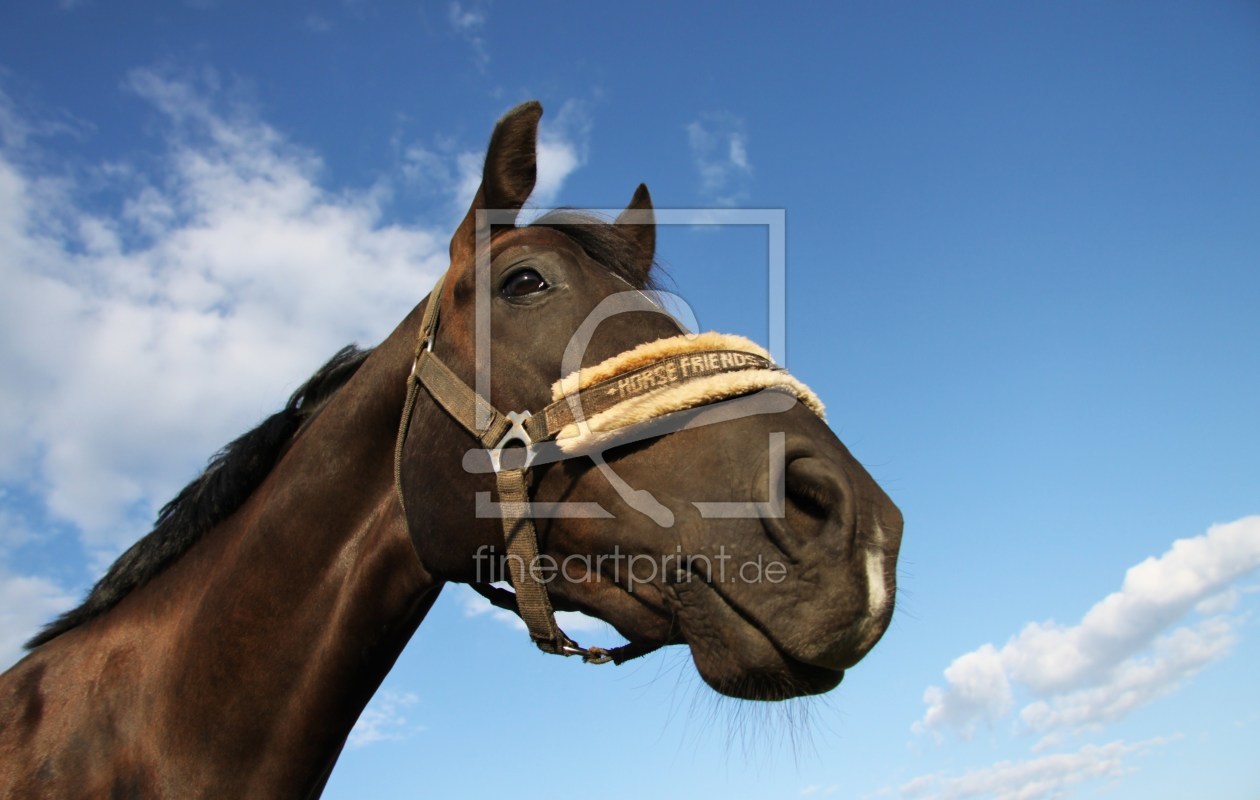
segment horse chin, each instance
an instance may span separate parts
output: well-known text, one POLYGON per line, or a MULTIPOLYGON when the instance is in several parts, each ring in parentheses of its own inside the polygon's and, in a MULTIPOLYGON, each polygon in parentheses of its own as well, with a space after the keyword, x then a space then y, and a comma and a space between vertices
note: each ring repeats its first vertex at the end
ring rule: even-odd
POLYGON ((702 667, 704 661, 693 647, 693 655, 701 676, 710 687, 721 694, 743 700, 764 701, 779 701, 825 693, 839 685, 845 674, 844 670, 831 670, 827 668, 812 666, 796 660, 779 651, 781 664, 772 670, 740 668, 736 665, 735 671, 726 666, 715 674, 713 670, 702 667))
POLYGON ((836 687, 843 679, 846 670, 837 667, 811 664, 796 658, 775 643, 771 635, 746 618, 711 586, 701 580, 693 580, 673 586, 678 606, 677 620, 700 675, 711 688, 722 694, 740 699, 774 701, 824 693, 836 687))

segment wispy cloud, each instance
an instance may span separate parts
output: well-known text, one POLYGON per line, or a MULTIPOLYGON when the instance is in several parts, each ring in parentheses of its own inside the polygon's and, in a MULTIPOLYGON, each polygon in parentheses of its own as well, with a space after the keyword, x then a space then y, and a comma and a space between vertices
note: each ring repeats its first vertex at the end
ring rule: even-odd
POLYGON ((747 198, 753 170, 748 154, 748 142, 743 119, 724 112, 706 114, 686 126, 688 142, 699 179, 699 191, 705 202, 724 207, 736 206, 747 198))
POLYGON ((820 784, 812 784, 804 787, 800 790, 800 795, 806 797, 829 797, 837 794, 841 788, 838 784, 830 784, 826 785, 820 784))
POLYGON ((465 617, 484 617, 521 631, 525 631, 526 627, 522 620, 514 613, 497 607, 489 602, 486 598, 461 583, 458 587, 459 600, 465 617))
POLYGON ((31 141, 51 137, 68 137, 79 139, 86 137, 92 129, 91 125, 82 120, 74 118, 64 110, 51 111, 44 109, 31 113, 25 113, 3 87, 4 72, 0 68, 0 154, 10 158, 28 155, 28 145, 31 141))
POLYGON ((141 533, 154 512, 223 443, 267 413, 322 360, 347 341, 376 342, 415 304, 445 265, 445 233, 385 222, 377 190, 328 191, 319 184, 322 161, 225 96, 211 75, 196 82, 144 69, 130 75, 126 88, 154 109, 162 139, 157 163, 89 164, 72 173, 35 153, 48 126, 26 121, 7 100, 0 103, 7 132, 0 153, 0 364, 8 379, 0 387, 0 485, 20 486, 40 500, 51 517, 77 526, 89 551, 114 553, 141 533))
POLYGON ((405 712, 417 703, 419 698, 415 693, 384 690, 377 694, 363 711, 353 727, 347 741, 347 748, 353 750, 384 741, 402 741, 422 730, 423 726, 409 724, 405 712))
POLYGON ((307 29, 315 33, 327 33, 333 30, 333 26, 330 20, 326 17, 316 13, 310 13, 305 17, 304 24, 307 29))
MULTIPOLYGON (((540 126, 537 149, 537 182, 528 203, 533 207, 548 208, 554 205, 568 177, 587 162, 592 122, 585 103, 576 99, 569 99, 559 106, 558 111, 548 111, 540 126)), ((463 215, 471 202, 480 183, 486 151, 459 150, 449 141, 439 140, 433 145, 414 143, 402 149, 400 172, 410 184, 424 190, 446 192, 456 213, 463 215)))
MULTIPOLYGON (((461 584, 458 588, 458 597, 465 617, 482 617, 493 620, 510 628, 523 632, 527 630, 523 621, 514 613, 494 606, 485 598, 468 587, 461 584)), ((616 635, 611 626, 601 620, 579 612, 561 611, 556 613, 557 622, 562 629, 571 634, 578 633, 591 633, 616 635)))
POLYGON ((1088 782, 1119 778, 1131 771, 1129 760, 1168 743, 1170 738, 1158 738, 1134 743, 1115 741, 1101 745, 1086 745, 1076 752, 1058 753, 1017 761, 1004 761, 957 775, 938 773, 916 778, 900 787, 901 796, 909 798, 929 797, 935 800, 964 800, 968 798, 985 797, 994 800, 1032 800, 1060 796, 1067 790, 1088 782))
POLYGON ((458 2, 452 2, 448 10, 448 19, 454 29, 461 32, 480 30, 484 26, 486 19, 485 12, 466 8, 458 2))
POLYGON ((484 159, 484 151, 461 149, 461 143, 437 136, 432 142, 413 142, 401 148, 398 158, 398 174, 410 191, 445 203, 450 214, 450 225, 457 224, 467 210, 480 184, 484 159))
POLYGON ((474 63, 480 71, 485 72, 490 62, 490 57, 487 44, 483 34, 488 15, 484 10, 467 6, 459 2, 451 2, 448 8, 447 19, 454 33, 464 40, 472 50, 474 63))
POLYGON ((1127 571, 1121 589, 1096 603, 1076 625, 1066 626, 1051 621, 1031 623, 1000 648, 990 643, 955 659, 944 672, 945 687, 933 686, 924 693, 925 713, 913 730, 938 734, 951 730, 968 737, 979 724, 1007 718, 1022 695, 1028 700, 1017 713, 1021 729, 1044 736, 1040 748, 1056 745, 1062 735, 1081 732, 1118 719, 1176 689, 1186 679, 1231 650, 1240 618, 1220 615, 1178 626, 1179 622, 1197 608, 1213 612, 1228 608, 1233 584, 1260 566, 1260 517, 1249 517, 1211 528, 1202 535, 1177 541, 1162 556, 1149 558, 1127 571))
POLYGON ((0 671, 5 670, 23 655, 22 645, 38 628, 58 614, 74 605, 76 600, 54 583, 42 577, 10 574, 0 568, 0 671))

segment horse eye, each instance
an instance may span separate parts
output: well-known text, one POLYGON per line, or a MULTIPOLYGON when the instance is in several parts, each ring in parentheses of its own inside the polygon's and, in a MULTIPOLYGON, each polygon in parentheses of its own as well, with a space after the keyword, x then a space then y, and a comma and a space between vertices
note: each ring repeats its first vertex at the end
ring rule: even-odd
POLYGON ((548 288, 548 284, 537 271, 530 269, 522 269, 509 276, 504 282, 501 291, 504 296, 510 298, 519 298, 542 291, 548 288))

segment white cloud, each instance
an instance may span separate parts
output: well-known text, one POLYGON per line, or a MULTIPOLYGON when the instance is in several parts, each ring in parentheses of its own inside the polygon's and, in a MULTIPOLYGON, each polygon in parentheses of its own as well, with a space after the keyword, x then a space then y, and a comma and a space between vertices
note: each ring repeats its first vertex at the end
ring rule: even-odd
MULTIPOLYGON (((612 636, 617 635, 611 625, 595 617, 589 616, 580 612, 566 611, 558 611, 556 615, 557 622, 561 629, 570 634, 580 633, 605 634, 612 636)), ((583 645, 596 645, 606 647, 617 646, 606 642, 582 642, 583 645)))
POLYGON ((753 169, 748 157, 747 140, 742 119, 727 113, 705 114, 686 126, 688 141, 700 182, 700 192, 707 202, 724 207, 734 206, 746 198, 753 169))
POLYGON ((537 181, 530 199, 532 205, 544 208, 553 206, 566 180, 573 172, 586 163, 591 127, 591 121, 584 104, 576 100, 569 100, 562 104, 558 112, 545 116, 540 127, 537 152, 537 181))
MULTIPOLYGON (((19 112, 17 105, 9 95, 0 88, 0 149, 9 150, 18 150, 25 147, 31 137, 43 137, 57 135, 77 135, 85 126, 80 121, 70 118, 63 111, 60 115, 63 119, 53 119, 49 118, 33 119, 19 112)), ((0 70, 0 78, 4 74, 0 70)))
POLYGON ((728 146, 728 159, 733 166, 744 171, 750 171, 751 167, 748 160, 744 138, 742 134, 735 134, 730 136, 728 146))
MULTIPOLYGON (((591 129, 591 120, 584 103, 570 98, 554 113, 548 112, 541 122, 537 145, 537 177, 534 189, 528 201, 530 207, 543 209, 553 207, 568 177, 586 163, 591 129)), ((454 152, 448 141, 432 147, 417 143, 404 148, 401 158, 401 171, 404 178, 413 185, 431 191, 435 187, 448 194, 453 211, 462 218, 480 185, 485 157, 485 150, 454 152)), ((521 217, 522 224, 529 221, 534 215, 527 210, 521 217)))
POLYGON ((0 568, 0 672, 4 671, 23 655, 22 646, 41 626, 58 614, 75 605, 77 601, 60 587, 45 578, 10 574, 0 568))
POLYGON ((455 185, 455 207, 461 215, 468 210, 481 184, 483 166, 485 159, 485 153, 465 151, 457 156, 457 169, 458 179, 455 185))
POLYGON ((102 164, 91 168, 90 180, 74 180, 38 167, 26 135, 39 125, 18 126, 22 136, 6 135, 0 159, 0 366, 8 378, 0 388, 0 481, 26 485, 56 518, 78 525, 89 548, 113 553, 140 534, 155 510, 215 449, 271 411, 323 360, 348 340, 374 345, 425 293, 445 265, 445 233, 385 223, 376 190, 331 192, 319 185, 321 161, 245 110, 228 110, 210 75, 200 86, 150 71, 136 71, 127 86, 158 111, 165 142, 157 170, 131 164, 102 164), (108 205, 87 192, 88 183, 123 199, 108 205))
POLYGON ((1095 604, 1076 625, 1064 626, 1050 621, 1030 624, 999 649, 990 643, 956 659, 945 672, 946 687, 931 686, 924 694, 925 716, 913 726, 916 732, 950 729, 968 736, 979 722, 1004 718, 1014 705, 1012 687, 1020 687, 1039 699, 1024 706, 1018 714, 1026 730, 1051 735, 1064 731, 1074 732, 1114 720, 1176 689, 1182 681, 1230 651, 1240 619, 1221 616, 1168 630, 1195 608, 1212 610, 1221 607, 1219 602, 1203 603, 1229 593, 1233 584, 1260 566, 1260 517, 1248 517, 1228 524, 1212 526, 1204 535, 1176 541, 1164 555, 1147 559, 1127 571, 1121 589, 1095 604))
POLYGON ((922 776, 904 784, 899 791, 904 798, 930 797, 936 800, 962 800, 966 798, 985 797, 995 800, 1035 800, 1062 795, 1064 791, 1090 781, 1119 778, 1132 771, 1127 759, 1168 743, 1171 739, 1153 739, 1130 744, 1123 741, 1115 741, 1101 745, 1086 745, 1076 752, 1051 754, 1020 761, 1004 761, 956 776, 940 773, 922 776))
POLYGON ((1117 665, 1106 681, 1091 687, 1054 695, 1050 699, 1034 702, 1021 709, 1019 719, 1030 730, 1038 733, 1066 729, 1074 732, 1121 719, 1135 709, 1175 690, 1183 680, 1227 654, 1236 640, 1234 624, 1224 618, 1213 618, 1194 626, 1179 628, 1155 641, 1152 654, 1129 659, 1117 665))
POLYGON ((377 694, 363 711, 353 727, 347 739, 347 748, 353 750, 384 741, 400 741, 423 729, 420 725, 408 725, 404 711, 414 705, 419 699, 417 695, 411 692, 398 692, 383 690, 377 694))
POLYGON ((307 29, 315 33, 327 33, 331 31, 333 27, 332 23, 325 17, 315 13, 309 13, 305 19, 304 23, 307 29))
POLYGON ((990 643, 955 659, 944 672, 949 687, 948 691, 934 686, 926 690, 924 700, 929 707, 921 724, 925 728, 953 727, 968 738, 973 732, 978 721, 992 722, 1004 716, 1010 709, 1013 702, 1012 689, 1002 662, 1002 654, 990 643))
POLYGON ((474 64, 484 73, 490 62, 488 47, 482 34, 487 18, 485 11, 466 7, 458 2, 452 2, 448 8, 448 21, 453 31, 467 42, 473 53, 474 64))
POLYGON ((1236 587, 1232 587, 1220 593, 1206 598, 1195 606, 1195 611, 1200 614, 1205 615, 1221 614, 1231 611, 1236 607, 1244 592, 1236 587))
POLYGON ((534 202, 543 206, 550 206, 556 197, 565 179, 582 163, 573 142, 557 136, 542 136, 538 143, 538 165, 537 182, 533 193, 534 202))
POLYGON ((1128 570, 1121 589, 1094 605, 1077 626, 1066 628, 1050 623, 1034 623, 1026 627, 1008 647, 1006 659, 1015 676, 1038 692, 1055 691, 1087 684, 1148 643, 1167 626, 1184 616, 1198 603, 1227 589, 1230 584, 1260 566, 1260 517, 1251 517, 1226 525, 1215 526, 1202 536, 1179 540, 1163 556, 1149 558, 1128 570))
MULTIPOLYGON (((7 378, 0 390, 0 567, 7 552, 33 538, 22 505, 33 496, 54 523, 70 523, 81 535, 91 568, 100 569, 147 528, 156 509, 198 471, 210 453, 272 411, 322 361, 347 341, 375 344, 419 301, 445 266, 449 218, 434 230, 385 223, 381 203, 390 186, 332 192, 320 185, 322 162, 247 110, 232 106, 210 73, 193 83, 143 69, 132 74, 126 86, 156 111, 161 140, 158 157, 142 163, 90 164, 76 172, 43 166, 42 142, 67 133, 65 125, 26 118, 0 91, 0 281, 0 366, 7 378)), ((540 133, 538 202, 549 206, 569 175, 585 161, 590 122, 581 104, 571 101, 546 120, 540 133)), ((417 146, 405 155, 405 180, 429 183, 436 192, 467 204, 478 183, 483 156, 446 143, 433 152, 417 146)), ((12 649, 73 600, 46 579, 11 577, 7 586, 34 599, 7 617, 0 634, 12 649)), ((501 622, 520 627, 520 620, 470 592, 467 613, 489 613, 501 622)), ((561 625, 572 632, 608 631, 607 625, 584 615, 561 613, 561 625)))
POLYGON ((448 18, 453 28, 459 31, 467 31, 480 29, 487 19, 484 12, 464 8, 459 2, 452 2, 448 10, 448 18))
MULTIPOLYGON (((485 598, 467 586, 462 584, 458 586, 458 598, 465 617, 478 617, 483 616, 524 633, 527 629, 523 621, 515 614, 510 611, 496 607, 485 598)), ((557 624, 567 633, 572 636, 578 633, 589 633, 615 635, 615 631, 606 622, 579 612, 557 611, 556 616, 557 624)), ((607 643, 597 642, 600 646, 607 646, 607 643)))
POLYGON ((493 605, 484 597, 465 585, 459 583, 457 591, 460 603, 465 617, 476 617, 483 616, 523 632, 527 630, 525 624, 516 614, 493 605))
POLYGON ((484 151, 454 151, 454 143, 443 141, 433 147, 418 143, 414 143, 406 147, 401 154, 399 162, 399 174, 406 181, 410 190, 440 199, 448 204, 449 222, 452 228, 460 222, 467 211, 480 185, 485 155, 484 151))

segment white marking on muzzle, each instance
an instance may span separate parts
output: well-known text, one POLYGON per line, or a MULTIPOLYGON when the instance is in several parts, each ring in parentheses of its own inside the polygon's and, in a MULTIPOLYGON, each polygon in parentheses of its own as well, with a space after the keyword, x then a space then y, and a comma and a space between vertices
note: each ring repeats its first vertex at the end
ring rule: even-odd
POLYGON ((877 617, 883 612, 887 598, 887 593, 885 585, 883 564, 884 558, 882 553, 874 550, 866 552, 866 574, 868 582, 868 607, 871 617, 877 617))
POLYGON ((860 623, 856 632, 857 648, 865 653, 876 643, 883 631, 880 621, 887 607, 888 595, 884 571, 883 532, 877 520, 873 524, 872 541, 868 544, 865 554, 865 567, 868 586, 868 615, 860 623))

